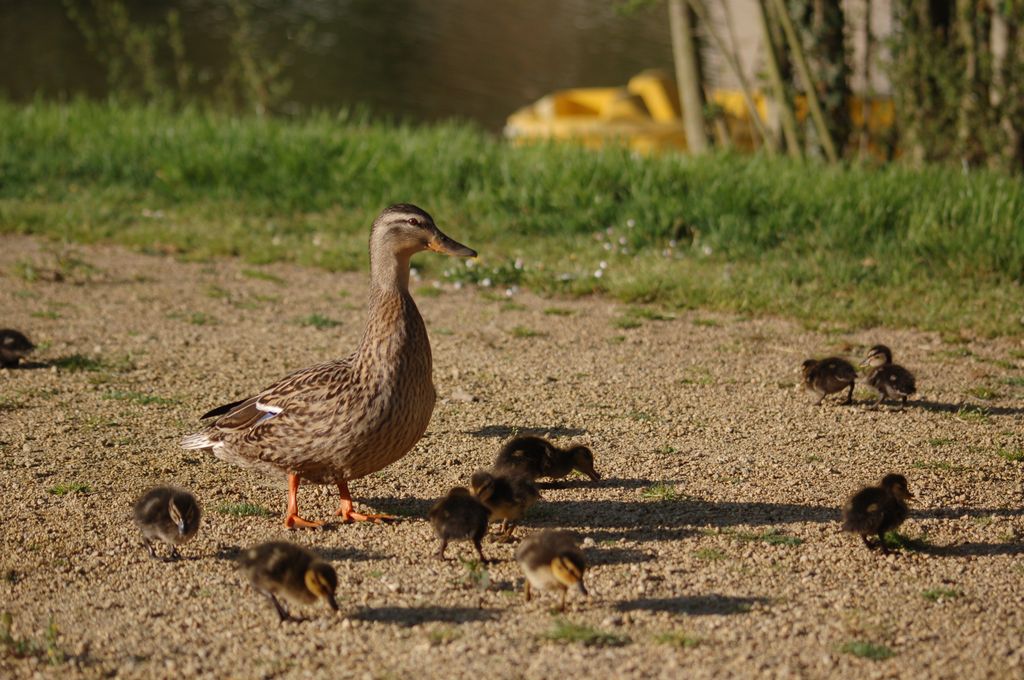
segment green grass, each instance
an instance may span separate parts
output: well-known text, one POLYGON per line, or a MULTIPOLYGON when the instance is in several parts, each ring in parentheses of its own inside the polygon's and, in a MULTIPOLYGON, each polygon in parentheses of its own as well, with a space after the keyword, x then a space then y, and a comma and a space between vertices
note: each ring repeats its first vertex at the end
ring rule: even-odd
POLYGON ((774 545, 780 545, 795 546, 803 543, 803 539, 798 537, 786 534, 776 529, 770 529, 763 532, 736 532, 735 537, 742 541, 749 541, 762 542, 774 545))
POLYGON ((1010 462, 1020 462, 1024 461, 1024 448, 1020 447, 1000 447, 996 452, 998 456, 1010 462))
POLYGON ((174 114, 158 107, 77 101, 69 103, 0 104, 0 232, 44 234, 66 242, 112 241, 154 252, 174 252, 191 259, 236 255, 253 264, 290 261, 337 270, 365 270, 368 225, 385 204, 412 199, 432 212, 449 235, 483 252, 475 267, 432 255, 417 256, 416 267, 455 280, 529 286, 544 292, 574 294, 609 293, 626 302, 783 315, 860 328, 883 324, 955 332, 964 326, 985 335, 1020 334, 1021 283, 1024 270, 1024 186, 1018 179, 980 170, 965 174, 954 168, 827 167, 811 162, 716 154, 700 157, 665 154, 640 159, 622 147, 592 151, 569 145, 512 146, 468 124, 448 123, 417 127, 386 123, 346 112, 285 119, 227 116, 194 108, 174 114))
POLYGON ((87 494, 91 493, 91 488, 86 484, 78 482, 72 482, 68 483, 60 483, 48 489, 48 493, 52 495, 61 496, 72 494, 87 494))
POLYGON ((341 322, 316 313, 310 315, 299 320, 299 323, 304 326, 310 326, 319 329, 326 329, 335 327, 341 325, 341 322))
POLYGON ((896 550, 919 551, 926 548, 930 545, 926 535, 916 538, 911 538, 904 534, 894 531, 890 531, 883 535, 887 548, 896 550))
POLYGON ((101 359, 89 357, 81 354, 74 354, 68 356, 59 358, 53 361, 52 365, 64 370, 71 372, 94 371, 100 371, 106 368, 105 364, 101 359))
POLYGON ((671 632, 660 633, 653 636, 656 643, 679 648, 693 648, 699 646, 702 642, 701 638, 687 634, 683 631, 669 631, 671 632))
POLYGON ((576 643, 594 647, 615 647, 627 645, 630 641, 628 637, 621 636, 601 631, 585 625, 573 623, 562 619, 556 619, 551 629, 543 635, 544 639, 565 644, 576 643))
POLYGON ((988 421, 989 417, 989 412, 987 408, 971 405, 966 405, 959 408, 955 415, 961 421, 972 423, 984 423, 988 421))
POLYGON ((416 298, 435 298, 441 296, 443 293, 443 289, 430 285, 424 285, 418 287, 415 292, 416 298))
POLYGON ((982 400, 992 400, 997 398, 1000 396, 996 391, 984 386, 977 386, 967 390, 968 394, 982 400))
POLYGON ((878 661, 888 659, 895 655, 895 652, 888 647, 884 645, 863 641, 852 641, 844 644, 839 648, 841 652, 863 658, 878 661))
POLYGON ((279 285, 283 285, 286 283, 284 279, 273 274, 257 269, 247 268, 241 270, 241 274, 245 277, 260 280, 268 281, 279 285))
POLYGON ((703 561, 719 561, 725 559, 727 556, 725 552, 714 548, 703 548, 693 552, 696 558, 703 561))
POLYGON ((547 335, 545 332, 539 331, 520 325, 512 328, 509 332, 514 338, 526 338, 543 337, 547 335))
POLYGON ((216 511, 221 514, 237 517, 268 517, 275 514, 262 506, 246 502, 241 503, 223 503, 216 507, 216 511))
POLYGON ((560 316, 564 317, 573 315, 574 311, 570 309, 557 307, 548 307, 543 310, 545 315, 552 316, 560 316))
POLYGON ((922 597, 932 602, 936 602, 940 600, 947 599, 945 600, 960 598, 963 594, 963 592, 955 589, 941 587, 926 590, 922 592, 922 597))
POLYGON ((674 485, 663 483, 659 483, 643 489, 642 496, 647 499, 672 502, 685 499, 685 495, 679 492, 674 485))
POLYGON ((2 656, 16 659, 35 658, 45 661, 52 665, 57 665, 65 663, 68 657, 67 653, 61 648, 59 642, 60 632, 52 618, 48 622, 42 643, 30 638, 17 638, 13 632, 13 615, 8 612, 3 612, 0 616, 0 650, 4 652, 2 656))

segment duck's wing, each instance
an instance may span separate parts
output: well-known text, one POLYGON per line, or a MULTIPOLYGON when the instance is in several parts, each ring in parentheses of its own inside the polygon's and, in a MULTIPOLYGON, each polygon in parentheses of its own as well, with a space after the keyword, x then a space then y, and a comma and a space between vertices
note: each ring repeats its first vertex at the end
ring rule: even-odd
POLYGON ((353 397, 346 400, 345 395, 352 392, 353 375, 351 358, 322 363, 291 373, 254 396, 215 408, 205 414, 203 418, 216 418, 202 431, 183 439, 184 448, 206 448, 227 440, 238 441, 239 437, 253 444, 271 435, 277 426, 288 425, 291 431, 301 430, 306 426, 336 415, 353 405, 353 397))
POLYGON ((843 510, 843 530, 862 533, 875 533, 882 524, 884 519, 886 504, 890 498, 884 489, 877 487, 868 487, 860 491, 850 498, 843 510))

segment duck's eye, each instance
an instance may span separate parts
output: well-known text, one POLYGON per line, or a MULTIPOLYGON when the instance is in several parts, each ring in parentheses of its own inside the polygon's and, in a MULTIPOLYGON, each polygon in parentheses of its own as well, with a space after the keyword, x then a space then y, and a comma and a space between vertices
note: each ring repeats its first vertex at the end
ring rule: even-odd
POLYGON ((407 221, 410 225, 415 226, 420 226, 420 221, 416 218, 409 218, 407 221))

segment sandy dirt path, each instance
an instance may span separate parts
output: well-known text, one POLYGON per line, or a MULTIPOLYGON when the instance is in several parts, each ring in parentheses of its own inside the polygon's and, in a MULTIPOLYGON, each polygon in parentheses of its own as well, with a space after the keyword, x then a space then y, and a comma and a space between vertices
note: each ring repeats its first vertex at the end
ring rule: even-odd
MULTIPOLYGON (((282 527, 284 487, 177 445, 205 409, 248 395, 292 369, 349 352, 364 322, 365 276, 227 261, 191 264, 111 247, 62 247, 32 238, 4 237, 0 251, 0 325, 22 329, 40 345, 34 367, 0 371, 0 477, 5 513, 0 534, 0 608, 12 621, 0 646, 0 676, 239 677, 598 677, 1024 677, 1022 463, 1003 457, 1024 454, 1024 341, 945 338, 913 331, 817 332, 785 320, 693 312, 657 319, 609 299, 550 300, 522 293, 509 300, 468 290, 415 293, 432 341, 439 401, 427 434, 405 459, 351 487, 361 506, 407 517, 395 526, 334 525, 323 531, 289 532, 282 527), (574 598, 565 616, 552 615, 553 596, 524 604, 512 546, 489 544, 484 549, 497 559, 484 590, 457 557, 472 557, 470 546, 456 543, 443 564, 430 558, 437 544, 424 517, 429 504, 492 460, 500 444, 518 430, 592 446, 603 481, 574 480, 546 490, 521 531, 550 526, 575 529, 585 538, 591 599, 574 598), (241 548, 269 539, 290 539, 319 551, 339 569, 341 616, 313 607, 305 624, 280 626, 270 605, 241 580, 232 559, 241 548), (857 406, 813 405, 796 387, 801 360, 838 352, 857 359, 875 342, 885 342, 918 377, 920 398, 902 413, 866 408, 867 392, 859 389, 857 406), (917 497, 903 532, 913 545, 884 558, 838 530, 839 505, 854 489, 891 471, 905 472, 917 497), (201 532, 175 564, 149 559, 129 518, 133 500, 157 482, 194 489, 206 510, 201 532), (563 622, 590 627, 584 643, 551 634, 563 622), (871 643, 892 657, 876 661, 850 652, 855 643, 871 643), (261 516, 230 515, 244 502, 266 510, 261 516)), ((307 486, 299 497, 307 517, 330 518, 337 503, 333 488, 307 486)))

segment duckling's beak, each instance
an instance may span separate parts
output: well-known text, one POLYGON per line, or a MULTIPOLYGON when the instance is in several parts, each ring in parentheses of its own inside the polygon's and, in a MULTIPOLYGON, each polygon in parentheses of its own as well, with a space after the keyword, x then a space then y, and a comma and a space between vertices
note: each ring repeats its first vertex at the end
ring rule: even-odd
POLYGON ((577 589, 581 594, 585 596, 589 596, 589 594, 582 579, 576 582, 577 589))
POLYGON ((591 481, 597 481, 601 479, 600 474, 592 468, 585 472, 591 481))
POLYGON ((478 252, 465 246, 452 239, 437 229, 426 245, 429 250, 442 254, 459 257, 476 257, 478 252))
POLYGON ((874 355, 870 355, 866 357, 859 363, 859 366, 864 367, 870 366, 870 362, 874 355))
POLYGON ((340 610, 336 600, 334 593, 328 592, 326 596, 327 601, 332 610, 336 611, 340 610))

